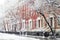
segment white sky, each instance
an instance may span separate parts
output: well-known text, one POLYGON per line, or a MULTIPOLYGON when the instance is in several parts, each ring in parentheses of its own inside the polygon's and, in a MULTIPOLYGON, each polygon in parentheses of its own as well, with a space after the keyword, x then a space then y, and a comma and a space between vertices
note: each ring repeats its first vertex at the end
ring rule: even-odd
MULTIPOLYGON (((8 11, 6 10, 14 8, 13 6, 15 6, 18 2, 20 0, 0 0, 0 17, 1 19, 4 15, 5 17, 6 12, 4 11, 8 11)), ((36 0, 36 4, 38 5, 35 5, 35 6, 37 9, 40 4, 38 2, 42 3, 40 2, 42 1, 36 0)))
MULTIPOLYGON (((8 9, 10 9, 10 8, 15 8, 13 6, 15 6, 18 3, 19 0, 0 0, 0 18, 2 18, 3 16, 5 16, 6 13, 5 11, 7 11, 8 9)), ((40 4, 42 4, 42 2, 39 0, 34 1, 36 2, 35 6, 38 9, 40 4), (39 4, 39 3, 41 3, 39 4)))
POLYGON ((0 17, 1 19, 4 15, 5 17, 5 11, 6 11, 11 8, 13 8, 13 6, 17 4, 18 0, 0 0, 0 17))
POLYGON ((5 0, 0 0, 0 19, 3 15, 2 11, 3 12, 2 4, 3 6, 5 2, 5 0))

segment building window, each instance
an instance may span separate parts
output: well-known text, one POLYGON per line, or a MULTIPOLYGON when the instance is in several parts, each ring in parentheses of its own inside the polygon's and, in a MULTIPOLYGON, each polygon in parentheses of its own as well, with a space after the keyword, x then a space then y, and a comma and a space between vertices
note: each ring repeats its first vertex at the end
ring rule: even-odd
POLYGON ((22 30, 25 30, 25 20, 22 20, 22 30))
POLYGON ((51 26, 54 27, 54 17, 50 17, 50 21, 49 21, 51 26))
POLYGON ((37 28, 40 28, 41 26, 41 22, 40 17, 38 17, 36 23, 37 21, 37 28))
POLYGON ((38 27, 40 27, 40 20, 38 20, 38 27))
POLYGON ((60 17, 56 18, 58 19, 58 25, 60 25, 60 17))
POLYGON ((32 29, 32 19, 30 19, 29 22, 29 29, 32 29))
POLYGON ((53 26, 53 18, 50 18, 50 25, 53 26))
POLYGON ((13 24, 12 27, 12 31, 15 31, 16 33, 17 24, 13 24))

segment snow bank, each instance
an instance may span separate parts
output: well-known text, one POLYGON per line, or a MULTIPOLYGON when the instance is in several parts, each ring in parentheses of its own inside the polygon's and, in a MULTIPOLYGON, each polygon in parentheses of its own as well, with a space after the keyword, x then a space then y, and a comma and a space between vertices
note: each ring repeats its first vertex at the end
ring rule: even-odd
POLYGON ((19 36, 12 34, 10 34, 0 33, 0 40, 38 40, 40 39, 31 38, 27 37, 19 36))

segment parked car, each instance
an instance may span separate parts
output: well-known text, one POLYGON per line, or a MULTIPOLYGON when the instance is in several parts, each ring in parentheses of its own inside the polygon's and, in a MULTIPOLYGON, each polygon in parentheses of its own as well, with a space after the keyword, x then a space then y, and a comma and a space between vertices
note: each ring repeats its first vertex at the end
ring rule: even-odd
POLYGON ((24 32, 23 32, 20 34, 24 33, 24 35, 28 35, 35 36, 40 36, 43 37, 41 36, 48 37, 49 36, 49 32, 37 31, 32 31, 34 32, 30 31, 26 31, 24 32))

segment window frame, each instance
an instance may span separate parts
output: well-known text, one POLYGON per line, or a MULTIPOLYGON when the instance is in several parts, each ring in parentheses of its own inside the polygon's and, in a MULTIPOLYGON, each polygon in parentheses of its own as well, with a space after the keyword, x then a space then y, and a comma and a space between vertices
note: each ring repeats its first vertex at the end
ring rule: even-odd
POLYGON ((39 16, 36 21, 36 28, 37 28, 41 28, 41 18, 39 16), (40 27, 39 26, 39 22, 38 22, 40 19, 40 27))
POLYGON ((52 22, 52 28, 54 28, 54 17, 53 15, 50 15, 49 19, 49 23, 51 26, 50 19, 51 17, 53 19, 52 22))
POLYGON ((29 18, 29 30, 32 29, 32 23, 33 23, 31 18, 30 20, 29 18))
MULTIPOLYGON (((57 17, 57 22, 59 22, 60 18, 59 20, 60 16, 57 17), (59 18, 58 19, 58 17, 59 17, 59 18)), ((60 23, 56 23, 58 24, 59 27, 60 25, 60 23)))
POLYGON ((21 30, 25 30, 25 20, 22 20, 22 26, 21 30))

